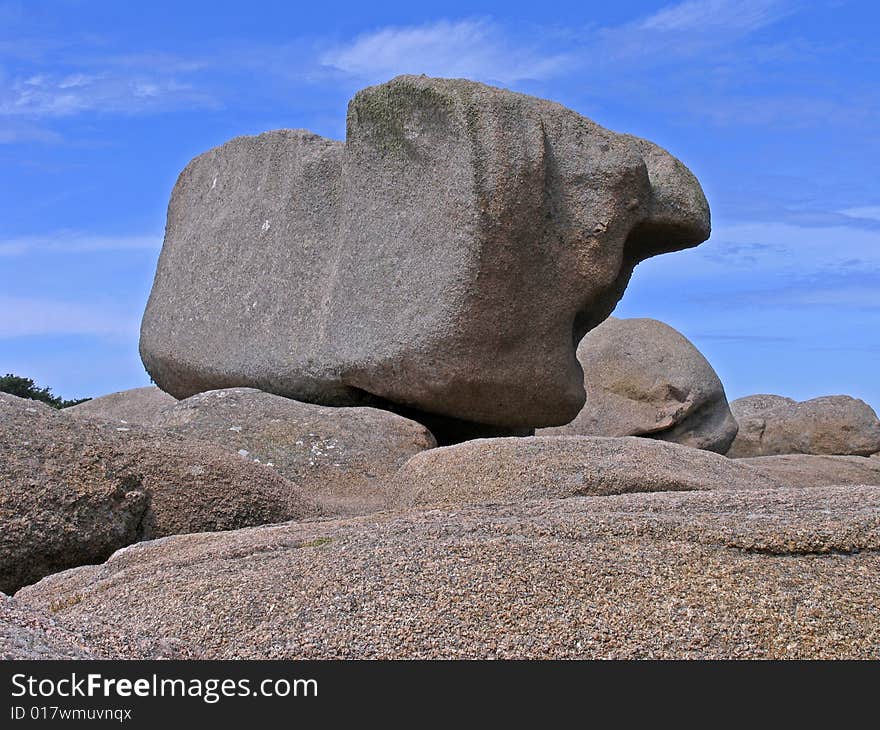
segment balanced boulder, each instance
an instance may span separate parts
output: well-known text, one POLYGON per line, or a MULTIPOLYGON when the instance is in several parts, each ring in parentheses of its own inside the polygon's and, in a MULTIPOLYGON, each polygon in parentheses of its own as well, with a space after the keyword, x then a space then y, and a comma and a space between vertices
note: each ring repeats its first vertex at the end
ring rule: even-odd
POLYGON ((0 393, 0 545, 0 590, 11 592, 50 573, 81 564, 101 562, 115 550, 137 541, 175 533, 229 529, 311 516, 318 512, 297 487, 269 467, 261 466, 210 443, 203 443, 141 428, 75 418, 31 400, 0 393))
POLYGON ((164 431, 219 444, 250 460, 269 466, 293 482, 310 498, 321 505, 325 513, 354 514, 369 512, 383 507, 383 482, 412 456, 437 445, 431 434, 423 425, 386 411, 364 407, 337 408, 317 406, 247 388, 232 388, 207 392, 190 397, 163 411, 157 423, 164 431))
POLYGON ((577 348, 577 355, 584 372, 585 406, 573 421, 564 426, 538 430, 539 435, 645 436, 724 454, 737 434, 737 423, 730 411, 722 384, 712 367, 691 342, 670 326, 653 319, 625 319, 609 318, 585 336, 577 348))
POLYGON ((678 445, 643 438, 567 437, 537 437, 482 439, 424 452, 410 459, 388 486, 388 505, 393 509, 459 504, 512 502, 536 499, 660 491, 773 488, 780 486, 779 482, 753 467, 729 460, 723 456, 678 445))
POLYGON ((611 312, 638 261, 657 254, 697 245, 709 236, 709 209, 699 183, 684 165, 651 142, 609 131, 559 104, 467 81, 405 76, 358 92, 349 104, 345 144, 299 130, 281 130, 233 140, 194 159, 180 175, 171 197, 164 243, 141 331, 140 350, 146 369, 161 388, 179 399, 212 389, 247 386, 312 403, 397 407, 511 431, 570 422, 584 403, 583 383, 573 344, 611 312))
POLYGON ((779 396, 760 394, 739 399, 731 402, 731 409, 739 424, 739 431, 727 454, 731 458, 787 454, 846 455, 868 456, 880 451, 880 421, 871 407, 861 400, 842 395, 821 397, 801 402, 779 396))
POLYGON ((95 398, 64 409, 65 413, 71 416, 93 418, 145 425, 151 424, 163 408, 173 405, 178 400, 154 386, 148 386, 113 393, 95 398))

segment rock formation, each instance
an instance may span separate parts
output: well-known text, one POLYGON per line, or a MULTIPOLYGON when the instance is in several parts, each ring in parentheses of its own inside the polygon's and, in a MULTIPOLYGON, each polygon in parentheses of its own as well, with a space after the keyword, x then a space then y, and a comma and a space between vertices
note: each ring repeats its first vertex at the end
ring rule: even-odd
POLYGON ((709 210, 699 183, 684 165, 651 142, 612 132, 555 103, 467 81, 405 76, 358 92, 349 104, 345 144, 299 130, 282 130, 235 139, 194 159, 181 174, 170 201, 165 240, 141 331, 140 354, 156 384, 179 399, 212 389, 247 386, 308 402, 329 405, 372 405, 431 415, 438 441, 455 441, 458 433, 522 433, 533 427, 568 423, 584 405, 583 380, 574 344, 612 311, 637 263, 650 256, 699 244, 709 236, 709 210))

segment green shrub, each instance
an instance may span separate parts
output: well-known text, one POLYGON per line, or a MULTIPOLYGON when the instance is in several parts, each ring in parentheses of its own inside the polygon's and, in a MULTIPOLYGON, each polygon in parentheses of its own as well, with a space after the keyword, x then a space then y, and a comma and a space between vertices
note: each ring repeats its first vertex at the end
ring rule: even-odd
POLYGON ((66 408, 90 400, 89 398, 66 400, 54 395, 48 387, 38 387, 33 379, 22 377, 9 373, 0 378, 0 392, 6 393, 20 397, 41 401, 55 408, 66 408))

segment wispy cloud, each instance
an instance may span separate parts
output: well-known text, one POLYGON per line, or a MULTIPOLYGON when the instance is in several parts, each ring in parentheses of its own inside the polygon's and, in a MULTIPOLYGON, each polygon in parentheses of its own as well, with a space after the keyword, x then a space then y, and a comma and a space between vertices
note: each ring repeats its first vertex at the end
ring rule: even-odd
POLYGON ((145 235, 101 236, 74 232, 63 231, 51 234, 15 237, 0 239, 0 257, 9 257, 37 253, 84 253, 108 251, 147 250, 159 251, 162 241, 161 236, 145 235))
POLYGON ((105 302, 89 303, 89 302, 31 297, 21 297, 0 295, 0 308, 9 315, 0 319, 0 339, 29 336, 58 335, 86 335, 130 339, 131 333, 137 331, 139 317, 134 313, 123 312, 118 306, 110 306, 105 302))
POLYGON ((687 0, 680 3, 668 6, 634 24, 637 28, 651 32, 670 33, 715 32, 720 28, 726 32, 735 31, 752 31, 773 23, 788 12, 788 3, 777 0, 687 0))
POLYGON ((174 79, 144 72, 131 74, 105 71, 92 73, 80 72, 61 74, 41 73, 11 80, 0 87, 0 116, 33 118, 60 117, 87 112, 104 112, 120 114, 134 114, 161 110, 182 105, 201 107, 215 105, 214 99, 190 85, 174 79))
POLYGON ((319 60, 323 65, 368 81, 381 81, 402 73, 423 74, 434 76, 465 77, 504 83, 513 83, 527 79, 540 79, 559 73, 571 60, 566 54, 548 53, 512 43, 500 27, 486 20, 463 20, 454 22, 445 20, 420 26, 386 27, 358 37, 351 42, 336 47, 324 53, 319 60))

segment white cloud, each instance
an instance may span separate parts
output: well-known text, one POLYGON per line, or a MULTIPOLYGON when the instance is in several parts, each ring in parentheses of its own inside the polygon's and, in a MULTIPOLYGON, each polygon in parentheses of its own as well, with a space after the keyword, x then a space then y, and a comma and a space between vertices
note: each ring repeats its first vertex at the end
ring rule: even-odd
POLYGON ((89 335, 93 336, 130 338, 132 333, 137 331, 140 318, 132 313, 121 312, 119 306, 109 306, 105 303, 95 303, 57 300, 32 297, 8 296, 0 295, 0 309, 8 314, 0 320, 0 339, 27 336, 64 335, 89 335))
POLYGON ((466 77, 512 84, 523 79, 541 79, 557 73, 567 65, 568 58, 561 54, 545 54, 510 43, 498 27, 487 21, 463 20, 458 22, 444 21, 418 26, 384 28, 358 37, 352 42, 324 53, 320 60, 323 65, 369 81, 380 81, 404 73, 451 77, 466 77))
POLYGON ((148 250, 158 251, 161 247, 162 240, 160 236, 143 235, 101 236, 65 231, 52 234, 15 237, 0 239, 0 257, 18 256, 36 252, 59 253, 84 253, 105 251, 148 250))
POLYGON ((841 210, 840 213, 848 217, 853 218, 873 220, 880 221, 880 206, 864 206, 862 207, 854 207, 841 210))

